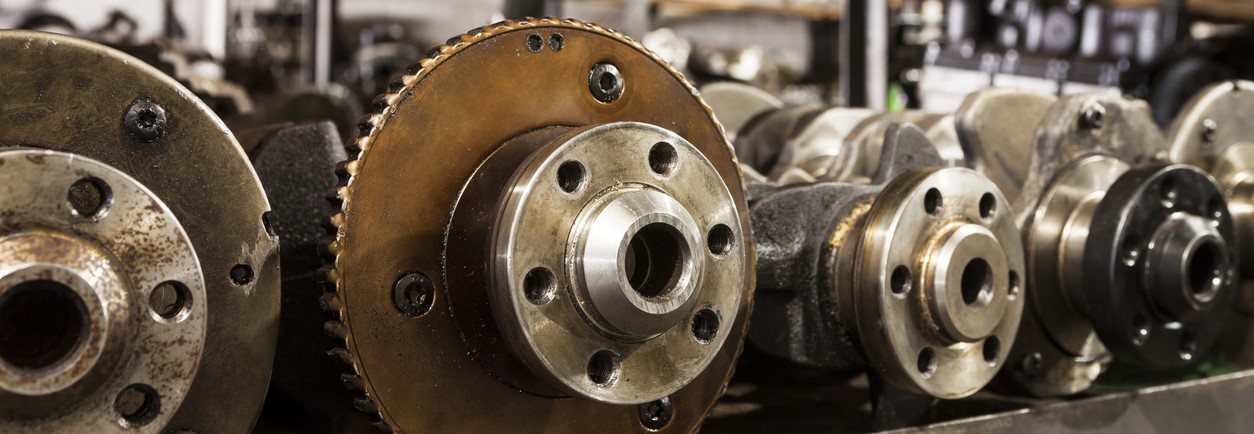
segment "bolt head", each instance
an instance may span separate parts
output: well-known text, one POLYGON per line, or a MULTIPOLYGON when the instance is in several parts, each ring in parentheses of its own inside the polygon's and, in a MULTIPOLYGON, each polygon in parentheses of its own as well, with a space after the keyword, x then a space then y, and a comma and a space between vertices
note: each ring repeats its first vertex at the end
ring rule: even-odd
POLYGON ((168 119, 165 109, 160 105, 154 102, 140 99, 132 103, 125 113, 123 120, 123 129, 135 142, 146 143, 151 143, 161 140, 167 135, 168 119))
POLYGON ((408 317, 420 317, 429 311, 433 305, 435 296, 435 289, 433 283, 424 275, 420 273, 411 273, 400 278, 394 286, 393 301, 396 308, 404 315, 408 317))
POLYGON ((649 429, 655 430, 660 429, 666 426, 673 415, 673 406, 669 397, 664 397, 660 399, 639 405, 639 417, 643 426, 649 429))
POLYGON ((624 80, 619 70, 615 65, 608 63, 598 63, 589 71, 588 86, 590 91, 594 98, 603 103, 611 103, 617 100, 622 94, 624 90, 624 80))

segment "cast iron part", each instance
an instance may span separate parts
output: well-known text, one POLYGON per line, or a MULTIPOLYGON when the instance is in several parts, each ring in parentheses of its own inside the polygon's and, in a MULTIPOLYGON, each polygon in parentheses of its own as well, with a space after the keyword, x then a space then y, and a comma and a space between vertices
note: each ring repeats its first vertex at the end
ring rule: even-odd
POLYGON ((916 126, 889 126, 878 170, 870 184, 823 182, 782 186, 764 183, 751 184, 750 216, 757 242, 758 290, 749 338, 759 349, 797 363, 824 368, 871 371, 876 397, 876 423, 883 427, 918 422, 933 397, 953 399, 970 395, 984 386, 1003 364, 1012 344, 1024 304, 1018 281, 1024 272, 1022 249, 1006 200, 989 180, 966 168, 946 168, 936 149, 916 126))

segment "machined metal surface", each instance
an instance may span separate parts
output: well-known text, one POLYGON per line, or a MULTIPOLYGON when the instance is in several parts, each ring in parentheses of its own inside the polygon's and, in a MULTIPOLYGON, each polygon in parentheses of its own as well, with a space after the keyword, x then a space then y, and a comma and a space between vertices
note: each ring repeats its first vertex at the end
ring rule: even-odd
POLYGON ((0 214, 0 266, 0 405, 0 430, 16 432, 163 432, 189 389, 204 349, 207 316, 205 282, 191 241, 171 211, 155 195, 126 174, 94 160, 60 152, 13 148, 0 150, 0 197, 5 197, 0 214))
MULTIPOLYGON (((1241 252, 1239 268, 1243 270, 1254 270, 1254 251, 1254 129, 1244 117, 1254 105, 1254 83, 1246 81, 1232 81, 1213 85, 1196 94, 1181 110, 1168 133, 1171 161, 1195 165, 1208 171, 1223 188, 1235 227, 1238 251, 1241 252)), ((1240 288, 1223 337, 1225 344, 1219 348, 1227 356, 1243 363, 1254 361, 1254 317, 1254 281, 1248 271, 1239 281, 1240 288)))
MULTIPOLYGON (((257 178, 239 147, 224 125, 194 96, 164 74, 131 57, 96 44, 64 36, 24 31, 0 31, 0 76, 5 77, 0 99, 0 146, 49 149, 95 160, 129 176, 166 205, 187 232, 203 275, 205 296, 192 306, 205 309, 204 341, 198 369, 181 371, 194 376, 167 429, 230 433, 248 432, 259 411, 267 387, 277 331, 278 311, 278 240, 267 231, 264 219, 269 207, 257 178)), ((175 407, 162 407, 162 411, 176 411, 175 407)))
POLYGON ((322 273, 333 292, 324 301, 332 316, 326 330, 341 343, 331 353, 353 368, 343 382, 360 394, 355 404, 380 426, 397 432, 517 430, 529 431, 686 432, 695 430, 726 384, 747 323, 753 253, 739 169, 731 149, 709 109, 683 78, 634 41, 592 24, 547 18, 507 21, 473 30, 431 51, 376 100, 376 112, 364 118, 361 137, 349 147, 331 217, 334 239, 325 247, 333 261, 322 273))
POLYGON ((767 352, 810 366, 845 369, 865 369, 894 389, 921 395, 952 399, 967 396, 982 388, 1001 367, 1014 341, 1024 303, 1020 282, 1025 271, 1017 227, 1008 211, 1009 203, 988 179, 967 168, 945 168, 935 148, 916 126, 889 126, 878 171, 868 184, 823 182, 762 189, 753 199, 751 209, 759 252, 759 291, 750 340, 767 352))
POLYGON ((764 112, 783 108, 784 104, 778 97, 755 86, 736 82, 715 82, 701 86, 700 91, 703 98, 710 106, 723 126, 730 140, 735 141, 735 135, 750 119, 764 112))

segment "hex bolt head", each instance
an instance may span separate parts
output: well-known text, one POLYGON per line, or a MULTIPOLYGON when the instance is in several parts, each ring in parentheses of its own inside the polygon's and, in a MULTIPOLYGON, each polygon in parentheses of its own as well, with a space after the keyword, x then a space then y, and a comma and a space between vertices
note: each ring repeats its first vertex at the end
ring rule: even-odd
POLYGON ((1085 109, 1081 117, 1081 127, 1088 129, 1101 129, 1104 123, 1105 111, 1104 105, 1095 103, 1085 109))
POLYGON ((617 100, 622 94, 624 90, 624 80, 619 70, 615 65, 608 63, 597 63, 590 71, 588 81, 588 87, 595 99, 603 103, 611 103, 617 100))
POLYGON ((669 397, 664 397, 660 399, 639 405, 638 409, 639 419, 644 427, 653 430, 657 430, 666 426, 669 422, 673 415, 673 406, 669 397))
POLYGON ((394 304, 401 313, 408 317, 418 317, 427 313, 433 305, 435 294, 434 284, 424 275, 420 273, 411 273, 399 278, 394 287, 393 298, 394 304))
POLYGON ((166 136, 168 123, 166 111, 161 105, 148 100, 140 99, 132 103, 125 113, 123 120, 123 129, 135 142, 146 143, 151 143, 161 140, 166 136))

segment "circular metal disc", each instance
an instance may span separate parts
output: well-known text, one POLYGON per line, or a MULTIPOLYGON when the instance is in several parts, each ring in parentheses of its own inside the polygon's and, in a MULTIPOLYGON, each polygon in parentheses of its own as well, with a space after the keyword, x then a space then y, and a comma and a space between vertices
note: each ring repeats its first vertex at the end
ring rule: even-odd
POLYGON ((191 385, 203 351, 206 318, 205 283, 190 240, 172 213, 152 193, 127 175, 98 162, 70 154, 41 150, 0 148, 0 164, 3 168, 0 195, 4 199, 0 214, 0 300, 13 283, 22 282, 21 272, 39 268, 39 274, 67 270, 93 282, 81 288, 90 324, 79 356, 70 355, 65 362, 44 369, 44 375, 32 377, 0 360, 0 384, 15 380, 33 396, 7 397, 0 385, 0 401, 7 410, 39 414, 46 410, 53 416, 30 419, 0 419, 0 430, 49 432, 129 432, 162 433, 191 385), (107 192, 105 203, 96 215, 80 216, 64 198, 71 185, 88 178, 107 192), (133 383, 151 388, 150 414, 132 421, 118 415, 114 405, 115 398, 133 383), (159 314, 149 308, 150 293, 163 282, 178 282, 186 292, 174 314, 159 314), (46 386, 42 380, 76 374, 80 375, 62 389, 46 386), (60 259, 54 269, 43 264, 60 259))
POLYGON ((192 386, 170 426, 205 433, 248 431, 259 413, 268 384, 277 335, 279 293, 278 240, 263 226, 263 214, 269 211, 266 197, 248 160, 227 128, 201 101, 168 76, 134 58, 98 44, 64 36, 28 31, 0 31, 0 113, 0 146, 20 146, 50 149, 90 157, 125 173, 147 187, 168 206, 187 231, 203 269, 207 295, 208 323, 204 355, 192 386), (150 143, 139 143, 124 131, 123 119, 132 103, 145 99, 163 107, 169 121, 162 138, 150 143), (251 276, 243 286, 233 282, 229 273, 240 264, 251 269, 251 276))
MULTIPOLYGON (((358 405, 398 432, 490 432, 504 429, 527 432, 645 432, 637 405, 609 405, 586 399, 553 399, 525 393, 493 377, 470 354, 449 304, 451 291, 484 291, 484 288, 447 287, 443 256, 459 247, 446 244, 445 232, 462 188, 483 159, 509 138, 546 126, 580 126, 630 120, 656 125, 682 136, 708 158, 735 200, 742 233, 750 234, 739 167, 721 129, 691 86, 679 74, 635 42, 615 32, 573 20, 533 19, 498 23, 452 39, 416 64, 375 101, 378 112, 363 119, 363 136, 349 149, 350 159, 341 166, 345 182, 336 192, 342 208, 329 218, 338 231, 327 249, 336 259, 323 275, 336 292, 326 301, 334 317, 327 330, 343 338, 344 347, 333 351, 355 368, 345 382, 365 395, 358 405), (437 289, 433 307, 424 315, 413 318, 400 314, 392 302, 392 289, 399 275, 417 271, 429 276, 437 289), (589 71, 599 63, 612 63, 622 75, 623 94, 607 104, 589 92, 589 71)), ((670 397, 674 414, 661 432, 694 431, 726 385, 742 341, 753 281, 746 276, 739 307, 728 312, 727 343, 702 374, 670 397)), ((752 269, 752 249, 745 247, 747 269, 752 269)))
POLYGON ((860 243, 854 277, 856 305, 862 344, 874 369, 899 388, 950 399, 971 395, 987 384, 1000 369, 1014 343, 1024 306, 1021 281, 1024 274, 1023 253, 1016 226, 1008 212, 1010 204, 990 180, 968 168, 915 170, 899 176, 880 193, 868 215, 865 239, 860 243), (933 243, 945 243, 933 237, 956 226, 961 228, 950 233, 973 229, 982 232, 983 243, 945 253, 933 243), (925 317, 924 310, 975 326, 980 331, 970 338, 942 337, 925 317), (981 302, 966 300, 968 278, 979 278, 979 271, 953 271, 979 263, 987 270, 986 299, 981 302), (937 281, 950 286, 943 293, 926 287, 937 281), (947 308, 923 307, 940 301, 948 302, 947 308))

